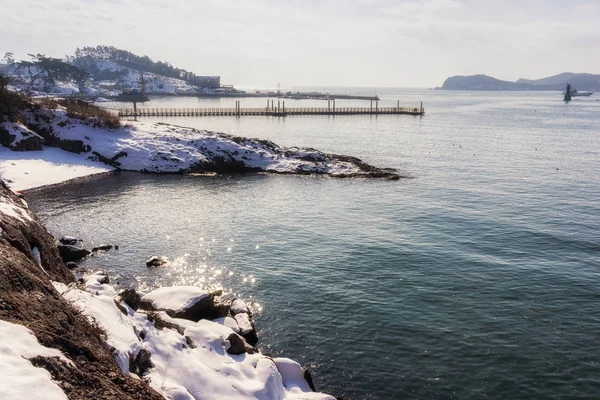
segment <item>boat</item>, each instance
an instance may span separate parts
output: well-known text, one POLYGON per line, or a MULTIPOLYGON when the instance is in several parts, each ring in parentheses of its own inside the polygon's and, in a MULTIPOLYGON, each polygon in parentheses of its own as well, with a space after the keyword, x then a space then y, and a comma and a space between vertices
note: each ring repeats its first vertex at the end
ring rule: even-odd
POLYGON ((140 79, 139 83, 141 88, 140 90, 131 88, 123 89, 121 93, 116 96, 116 101, 125 102, 135 102, 133 103, 142 102, 146 102, 150 100, 146 93, 145 86, 146 88, 146 82, 142 72, 140 72, 140 79))
POLYGON ((571 90, 571 96, 574 97, 587 97, 592 95, 593 93, 594 92, 588 91, 578 91, 577 89, 573 88, 571 90))
POLYGON ((124 89, 122 93, 120 93, 116 96, 115 100, 121 102, 146 102, 150 100, 148 96, 136 89, 124 89))

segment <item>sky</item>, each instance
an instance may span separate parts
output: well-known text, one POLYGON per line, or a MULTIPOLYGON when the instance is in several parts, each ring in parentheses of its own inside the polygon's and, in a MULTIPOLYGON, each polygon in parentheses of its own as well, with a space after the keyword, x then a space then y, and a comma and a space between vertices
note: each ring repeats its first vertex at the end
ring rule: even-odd
POLYGON ((448 76, 486 74, 500 79, 539 78, 563 72, 600 73, 600 0, 343 0, 187 0, 2 0, 0 11, 0 59, 5 52, 14 52, 17 58, 26 58, 28 53, 39 53, 61 58, 82 46, 110 45, 173 64, 201 75, 220 75, 222 83, 256 87, 337 86, 396 87, 439 87, 448 76))

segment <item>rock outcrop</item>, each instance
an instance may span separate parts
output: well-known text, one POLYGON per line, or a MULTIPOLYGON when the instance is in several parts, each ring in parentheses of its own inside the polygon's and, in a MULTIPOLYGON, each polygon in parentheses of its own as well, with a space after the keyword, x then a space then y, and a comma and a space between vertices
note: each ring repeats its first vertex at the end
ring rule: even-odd
POLYGON ((57 247, 60 255, 65 262, 72 262, 77 261, 85 257, 91 253, 91 252, 81 247, 76 246, 72 245, 59 244, 57 247))
POLYGON ((162 257, 158 256, 153 256, 147 260, 145 265, 149 268, 154 268, 159 267, 167 263, 167 260, 162 257))
POLYGON ((59 350, 74 363, 68 367, 57 360, 37 359, 30 361, 36 366, 47 369, 55 381, 62 382, 61 387, 71 399, 163 399, 143 381, 130 378, 122 373, 112 355, 105 346, 98 328, 93 326, 67 303, 53 287, 51 280, 68 284, 75 282, 73 276, 61 259, 53 238, 33 213, 29 212, 26 203, 0 181, 0 319, 8 322, 25 325, 32 331, 43 346, 59 350))
POLYGON ((0 124, 0 145, 7 147, 15 151, 27 151, 42 150, 42 146, 45 141, 41 136, 19 123, 14 123, 7 122, 0 124))

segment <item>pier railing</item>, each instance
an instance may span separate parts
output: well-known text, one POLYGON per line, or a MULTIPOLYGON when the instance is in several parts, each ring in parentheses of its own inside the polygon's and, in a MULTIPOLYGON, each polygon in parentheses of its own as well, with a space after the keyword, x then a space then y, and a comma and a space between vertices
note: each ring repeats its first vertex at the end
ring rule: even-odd
POLYGON ((118 109, 118 116, 123 118, 130 117, 193 117, 216 116, 270 116, 281 117, 299 115, 379 115, 392 114, 423 115, 425 111, 422 106, 413 108, 407 107, 325 107, 299 108, 295 107, 291 108, 282 107, 272 108, 268 107, 258 108, 153 108, 124 108, 118 109))

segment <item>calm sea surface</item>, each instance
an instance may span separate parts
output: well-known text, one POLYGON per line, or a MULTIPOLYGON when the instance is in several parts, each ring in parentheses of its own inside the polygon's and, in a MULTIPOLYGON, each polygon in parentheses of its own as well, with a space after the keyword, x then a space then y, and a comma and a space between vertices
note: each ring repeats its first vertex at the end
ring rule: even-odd
MULTIPOLYGON (((427 112, 424 118, 404 116, 195 118, 167 119, 171 123, 272 140, 281 145, 296 145, 356 156, 381 167, 393 167, 413 177, 394 182, 248 174, 207 177, 163 176, 124 173, 30 193, 26 197, 56 235, 68 234, 83 237, 87 244, 118 243, 121 249, 88 259, 84 266, 105 268, 123 286, 199 285, 209 288, 220 287, 253 303, 263 352, 295 358, 311 370, 318 388, 348 399, 548 399, 597 398, 600 394, 600 105, 598 95, 564 104, 559 92, 489 93, 378 89, 382 105, 418 106, 422 100, 427 112), (172 262, 167 268, 148 270, 143 262, 152 255, 166 255, 172 262)), ((232 107, 235 100, 167 99, 153 100, 147 107, 232 107)), ((242 99, 242 106, 266 105, 265 99, 242 99)), ((287 107, 319 105, 323 103, 286 101, 287 107)), ((362 106, 369 102, 338 102, 338 106, 362 106)))

